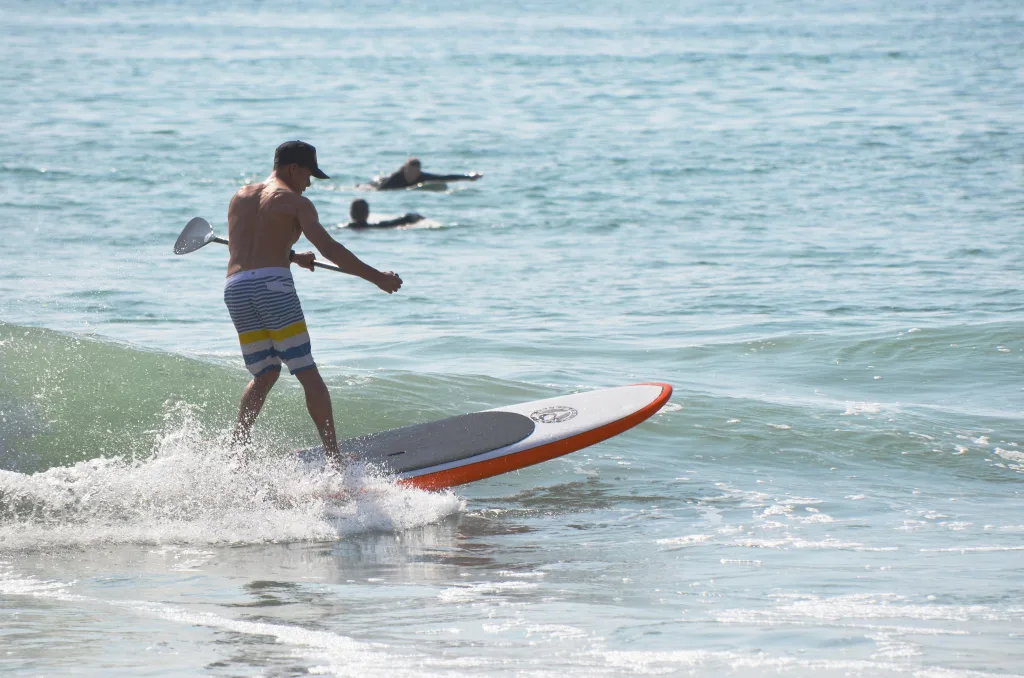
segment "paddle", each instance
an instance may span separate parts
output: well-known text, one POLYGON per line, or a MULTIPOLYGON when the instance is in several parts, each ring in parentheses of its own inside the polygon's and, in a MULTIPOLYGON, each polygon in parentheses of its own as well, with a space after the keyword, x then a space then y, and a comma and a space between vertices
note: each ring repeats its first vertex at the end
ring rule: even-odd
MULTIPOLYGON (((227 245, 228 240, 215 235, 213 228, 206 220, 199 216, 190 220, 179 236, 174 246, 174 254, 179 255, 193 252, 212 242, 227 245)), ((314 260, 313 266, 339 272, 345 272, 340 267, 314 260)))

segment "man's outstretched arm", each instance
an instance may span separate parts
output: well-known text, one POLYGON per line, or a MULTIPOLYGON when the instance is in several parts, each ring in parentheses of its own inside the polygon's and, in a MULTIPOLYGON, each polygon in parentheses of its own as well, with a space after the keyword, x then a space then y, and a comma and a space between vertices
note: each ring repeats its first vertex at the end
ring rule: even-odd
POLYGON ((376 285, 384 291, 390 294, 398 290, 402 284, 401 278, 393 272, 382 272, 364 262, 342 245, 331 237, 320 223, 316 209, 308 198, 300 197, 298 211, 299 224, 303 233, 322 255, 334 263, 346 273, 362 278, 376 285))

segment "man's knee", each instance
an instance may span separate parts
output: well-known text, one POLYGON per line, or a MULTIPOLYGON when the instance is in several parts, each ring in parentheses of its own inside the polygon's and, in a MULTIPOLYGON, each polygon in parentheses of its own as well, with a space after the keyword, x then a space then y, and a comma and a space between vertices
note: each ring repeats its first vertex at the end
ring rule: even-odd
POLYGON ((306 398, 311 398, 317 402, 326 402, 331 400, 331 392, 324 382, 324 378, 317 371, 315 367, 310 369, 302 371, 295 375, 298 379, 306 393, 306 398))
POLYGON ((295 376, 302 385, 307 388, 314 386, 322 386, 324 382, 316 366, 311 366, 313 367, 306 368, 294 373, 295 376))
POLYGON ((268 369, 253 378, 254 385, 258 388, 265 390, 269 390, 276 382, 280 375, 280 369, 268 369))

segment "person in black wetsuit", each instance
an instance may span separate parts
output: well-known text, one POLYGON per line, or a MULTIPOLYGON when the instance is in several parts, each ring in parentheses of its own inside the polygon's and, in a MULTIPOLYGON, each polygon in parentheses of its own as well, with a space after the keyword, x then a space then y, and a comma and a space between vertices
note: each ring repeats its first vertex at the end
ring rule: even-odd
POLYGON ((345 227, 356 229, 393 227, 415 223, 422 220, 423 216, 413 213, 408 213, 403 216, 394 219, 375 222, 368 222, 369 212, 369 205, 364 199, 356 199, 351 203, 350 210, 350 214, 351 222, 345 227))
POLYGON ((482 177, 480 173, 438 175, 421 172, 421 164, 418 158, 410 158, 400 169, 387 177, 371 183, 379 190, 388 190, 406 188, 424 182, 475 181, 482 177))

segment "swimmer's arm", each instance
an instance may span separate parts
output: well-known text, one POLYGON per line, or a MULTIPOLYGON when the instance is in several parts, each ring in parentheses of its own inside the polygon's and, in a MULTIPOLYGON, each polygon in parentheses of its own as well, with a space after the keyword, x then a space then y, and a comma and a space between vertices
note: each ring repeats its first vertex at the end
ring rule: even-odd
POLYGON ((413 213, 408 213, 404 216, 389 220, 384 220, 371 224, 367 224, 370 226, 382 228, 400 226, 415 223, 423 219, 423 216, 413 213))
POLYGON ((393 227, 415 223, 425 218, 415 213, 407 213, 406 215, 390 220, 383 220, 376 222, 350 222, 344 227, 355 230, 363 230, 377 228, 384 228, 393 227))
POLYGON ((459 181, 475 181, 484 175, 478 173, 442 175, 438 175, 420 172, 420 182, 427 181, 438 181, 442 182, 459 181))
POLYGON ((342 245, 331 237, 320 223, 316 209, 308 198, 299 197, 298 218, 301 231, 320 253, 339 267, 344 272, 371 282, 390 294, 400 288, 402 283, 401 278, 392 272, 382 272, 364 262, 342 245))

